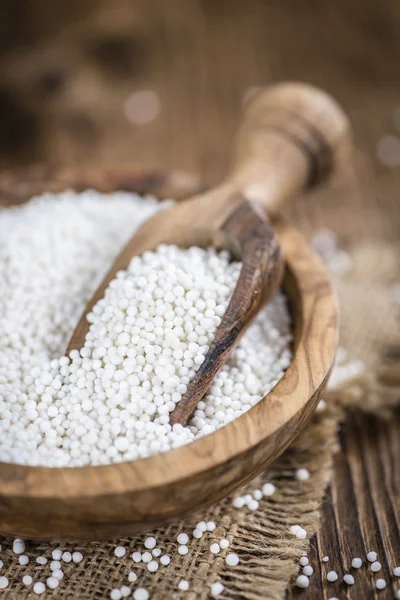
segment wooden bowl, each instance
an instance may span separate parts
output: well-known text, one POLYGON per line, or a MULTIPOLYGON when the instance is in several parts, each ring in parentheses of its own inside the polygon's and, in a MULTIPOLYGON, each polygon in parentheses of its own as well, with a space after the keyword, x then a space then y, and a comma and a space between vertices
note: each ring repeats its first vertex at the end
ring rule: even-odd
MULTIPOLYGON (((272 391, 244 415, 212 434, 181 448, 149 458, 107 466, 74 468, 53 468, 29 467, 0 463, 0 532, 25 538, 83 540, 122 536, 150 529, 217 501, 252 479, 281 454, 306 423, 321 396, 333 364, 338 332, 336 299, 326 272, 299 233, 283 224, 276 226, 286 259, 284 287, 289 299, 294 331, 293 359, 285 374, 272 391)), ((194 190, 193 181, 174 172, 168 175, 111 169, 99 175, 89 171, 69 173, 38 173, 27 179, 4 177, 0 182, 0 204, 14 204, 44 190, 59 190, 73 187, 80 190, 90 186, 104 190, 127 189, 153 193, 160 197, 183 197, 194 190)))

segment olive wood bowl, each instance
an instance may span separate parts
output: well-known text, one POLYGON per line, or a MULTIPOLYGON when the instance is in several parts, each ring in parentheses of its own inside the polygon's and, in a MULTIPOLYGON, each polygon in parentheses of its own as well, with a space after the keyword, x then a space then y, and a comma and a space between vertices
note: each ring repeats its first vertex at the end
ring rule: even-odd
MULTIPOLYGON (((338 337, 338 320, 336 299, 326 271, 298 231, 280 222, 275 224, 286 262, 283 287, 288 297, 293 329, 293 359, 283 377, 263 399, 242 416, 212 434, 183 447, 149 458, 106 466, 74 468, 29 467, 0 463, 0 532, 21 537, 38 539, 91 540, 122 536, 151 529, 220 500, 256 476, 281 454, 306 423, 320 399, 332 367, 338 337)), ((0 181, 0 205, 9 206, 25 201, 34 194, 71 188, 81 190, 91 187, 106 191, 122 189, 154 194, 160 198, 172 197, 179 199, 201 189, 195 180, 183 173, 173 171, 169 174, 153 173, 128 167, 97 170, 84 168, 64 172, 40 169, 23 175, 3 175, 0 181)))

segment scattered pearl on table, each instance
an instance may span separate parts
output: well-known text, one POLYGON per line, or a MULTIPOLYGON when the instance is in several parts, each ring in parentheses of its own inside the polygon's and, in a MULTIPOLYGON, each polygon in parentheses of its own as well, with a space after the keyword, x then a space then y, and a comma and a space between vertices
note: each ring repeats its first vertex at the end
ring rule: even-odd
POLYGON ((338 575, 336 571, 331 571, 327 573, 327 579, 329 582, 333 582, 337 581, 338 577, 338 575))
POLYGON ((309 578, 305 575, 299 575, 296 579, 296 586, 300 588, 307 588, 309 585, 309 578))

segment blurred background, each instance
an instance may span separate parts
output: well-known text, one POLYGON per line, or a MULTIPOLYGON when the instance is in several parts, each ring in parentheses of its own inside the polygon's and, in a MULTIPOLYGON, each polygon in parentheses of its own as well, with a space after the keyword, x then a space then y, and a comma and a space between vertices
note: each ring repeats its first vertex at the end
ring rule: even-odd
POLYGON ((178 168, 201 175, 213 183, 227 165, 230 146, 242 103, 258 86, 284 79, 303 80, 321 86, 336 96, 350 114, 359 147, 370 155, 373 169, 378 173, 383 168, 400 166, 400 4, 395 0, 337 0, 331 3, 312 0, 148 0, 2 0, 0 11, 0 158, 2 166, 43 162, 61 164, 85 161, 134 162, 160 168, 178 168))

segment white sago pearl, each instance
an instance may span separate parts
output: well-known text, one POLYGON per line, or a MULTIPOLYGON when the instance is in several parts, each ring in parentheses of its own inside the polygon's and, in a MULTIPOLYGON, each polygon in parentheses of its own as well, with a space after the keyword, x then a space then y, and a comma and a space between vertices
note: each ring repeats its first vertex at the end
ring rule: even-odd
POLYGON ((220 547, 218 543, 214 543, 210 545, 210 549, 211 553, 216 554, 218 554, 220 551, 220 547))
POLYGON ((151 549, 155 548, 156 544, 156 539, 153 537, 147 537, 144 543, 144 545, 147 549, 151 549))
POLYGON ((113 600, 121 600, 122 596, 120 589, 116 588, 114 588, 110 593, 110 599, 113 600))
POLYGON ((196 524, 196 528, 201 531, 204 532, 208 531, 207 530, 207 525, 205 521, 201 521, 196 524))
POLYGON ((304 567, 305 566, 309 564, 309 559, 305 556, 304 556, 299 559, 299 564, 304 567))
POLYGON ((367 560, 372 563, 373 561, 374 563, 377 559, 377 553, 374 551, 369 551, 367 555, 367 560))
POLYGON ((116 557, 120 558, 126 555, 126 550, 125 548, 121 546, 117 546, 114 550, 114 553, 116 557))
POLYGON ((358 557, 356 557, 352 559, 352 567, 357 569, 362 567, 362 559, 358 557))
POLYGON ((188 547, 185 545, 180 545, 178 548, 178 553, 181 555, 186 555, 188 552, 188 547))
POLYGON ((333 571, 331 571, 327 573, 327 579, 329 582, 333 582, 337 581, 338 577, 338 576, 337 572, 333 571))
POLYGON ((23 584, 27 586, 31 585, 33 581, 33 578, 29 575, 24 575, 22 579, 23 584))
POLYGON ((309 585, 309 578, 305 575, 299 575, 296 579, 296 586, 300 588, 307 588, 309 585))
POLYGON ((181 580, 178 585, 178 588, 183 591, 187 591, 189 589, 190 585, 188 581, 186 580, 181 580))
POLYGON ((296 479, 300 481, 305 481, 309 479, 310 477, 310 473, 308 469, 304 468, 300 468, 296 470, 296 479))
POLYGON ((237 566, 239 563, 239 559, 238 555, 234 553, 229 553, 231 554, 228 554, 225 560, 226 564, 229 566, 237 566))
POLYGON ((152 559, 153 558, 151 553, 149 552, 144 552, 141 556, 141 558, 142 562, 147 563, 149 563, 152 559))
POLYGON ((383 579, 381 578, 376 580, 376 588, 379 590, 385 589, 386 587, 386 581, 383 579))
POLYGON ((399 577, 400 577, 400 566, 393 568, 393 572, 394 576, 399 577))
POLYGON ((47 587, 51 589, 56 589, 59 585, 59 581, 57 578, 53 577, 49 577, 48 579, 47 577, 46 583, 47 587))
POLYGON ((52 572, 52 576, 58 579, 59 580, 63 579, 64 575, 64 573, 61 569, 57 569, 52 572))
POLYGON ((158 557, 162 554, 162 550, 159 548, 154 548, 152 551, 152 556, 157 558, 158 557))
POLYGON ((329 562, 329 558, 328 556, 324 556, 322 559, 322 561, 326 563, 327 562, 329 562))
POLYGON ((177 537, 177 541, 179 544, 186 545, 189 541, 189 536, 185 533, 179 533, 177 537))
POLYGON ((228 548, 230 544, 228 540, 226 539, 222 539, 219 541, 219 545, 222 550, 224 550, 228 548))
POLYGON ((19 558, 19 564, 23 566, 27 565, 29 562, 29 557, 26 555, 20 555, 19 558))
POLYGON ((136 581, 137 580, 137 576, 135 572, 131 571, 128 575, 128 581, 132 583, 136 581))
POLYGON ((259 507, 259 502, 257 500, 253 499, 248 502, 248 508, 251 510, 257 510, 259 507))
POLYGON ((53 559, 58 561, 61 560, 62 554, 62 550, 59 548, 58 548, 52 551, 52 557, 53 559))
POLYGON ((25 550, 25 542, 21 539, 18 538, 13 541, 13 552, 16 554, 22 554, 25 550))
POLYGON ((310 577, 313 573, 313 568, 309 565, 308 565, 303 568, 303 572, 306 576, 310 577))
POLYGON ((164 555, 160 557, 160 563, 164 566, 168 566, 166 565, 170 564, 171 560, 170 556, 166 555, 164 555))
POLYGON ((51 561, 50 565, 50 569, 53 571, 56 570, 61 569, 61 562, 59 561, 51 561))
POLYGON ((134 600, 148 600, 149 598, 149 592, 144 588, 138 588, 133 592, 133 596, 134 600))
POLYGON ((46 587, 44 583, 42 582, 36 582, 33 587, 33 592, 38 595, 39 595, 43 594, 46 590, 46 587))
POLYGON ((211 595, 214 597, 218 597, 224 590, 224 586, 223 584, 219 582, 214 582, 216 583, 211 584, 211 595))
POLYGON ((209 522, 207 522, 206 527, 207 527, 207 531, 211 532, 215 530, 216 526, 215 522, 211 521, 209 522))
POLYGON ((263 495, 263 494, 261 489, 257 489, 252 492, 252 494, 254 499, 258 501, 262 499, 263 495))
POLYGON ((153 560, 147 564, 147 567, 150 572, 155 572, 158 568, 158 562, 153 560))
POLYGON ((203 532, 200 530, 196 528, 197 529, 194 529, 192 534, 194 538, 199 539, 203 536, 203 532))
POLYGON ((77 551, 76 551, 72 553, 72 558, 73 562, 77 564, 81 562, 83 560, 83 556, 81 552, 77 551))
POLYGON ((355 581, 354 577, 350 574, 346 574, 343 579, 346 584, 349 585, 354 585, 355 581))
POLYGON ((131 593, 131 589, 127 586, 122 586, 120 589, 121 595, 124 599, 125 598, 129 597, 131 593))
POLYGON ((371 564, 371 571, 374 572, 379 572, 381 569, 381 563, 377 561, 376 561, 371 564))
POLYGON ((40 556, 36 558, 36 563, 42 565, 48 564, 47 563, 47 558, 43 557, 44 556, 40 556))
POLYGON ((271 496, 275 493, 276 489, 276 487, 271 483, 265 483, 262 487, 262 492, 265 497, 267 497, 271 496))
POLYGON ((7 577, 5 576, 0 576, 0 589, 4 589, 8 587, 9 583, 9 581, 7 577))
POLYGON ((142 554, 139 552, 133 552, 131 556, 134 562, 138 563, 141 562, 142 558, 142 554))

